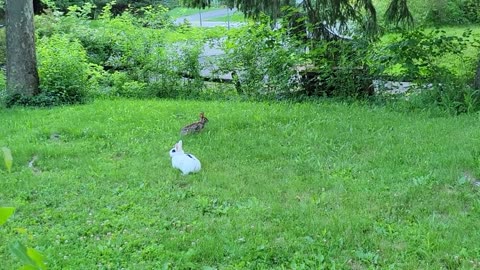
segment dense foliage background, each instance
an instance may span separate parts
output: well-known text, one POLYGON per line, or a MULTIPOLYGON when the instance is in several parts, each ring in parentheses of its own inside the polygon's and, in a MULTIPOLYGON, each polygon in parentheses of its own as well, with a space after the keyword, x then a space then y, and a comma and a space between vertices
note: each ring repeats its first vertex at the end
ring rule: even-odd
MULTIPOLYGON (((132 97, 139 98, 162 97, 202 98, 295 99, 329 96, 356 98, 373 98, 372 80, 392 80, 409 81, 420 87, 428 86, 431 91, 421 91, 409 92, 409 106, 416 108, 440 107, 452 113, 459 113, 473 111, 479 108, 479 92, 471 87, 478 58, 478 32, 467 29, 448 31, 419 27, 387 33, 374 43, 367 37, 354 35, 348 40, 330 40, 305 42, 304 36, 293 34, 286 28, 271 28, 273 21, 265 16, 255 22, 251 21, 239 28, 232 29, 225 34, 223 28, 192 28, 188 23, 174 24, 168 8, 162 5, 144 5, 139 2, 117 14, 114 7, 120 2, 105 3, 98 14, 99 7, 89 3, 67 7, 63 12, 62 3, 49 2, 50 8, 36 17, 39 66, 42 94, 33 98, 14 96, 4 98, 7 105, 20 104, 49 106, 57 104, 84 102, 96 97, 132 97), (199 61, 207 43, 219 45, 226 54, 220 59, 199 61), (201 75, 203 69, 209 69, 220 78, 225 73, 233 75, 233 84, 221 84, 209 83, 201 75)), ((375 100, 382 102, 397 101, 397 97, 376 95, 375 100)), ((412 1, 413 10, 422 10, 418 2, 412 1)), ((467 5, 468 0, 458 4, 467 5)), ((5 44, 3 37, 0 44, 5 44)))

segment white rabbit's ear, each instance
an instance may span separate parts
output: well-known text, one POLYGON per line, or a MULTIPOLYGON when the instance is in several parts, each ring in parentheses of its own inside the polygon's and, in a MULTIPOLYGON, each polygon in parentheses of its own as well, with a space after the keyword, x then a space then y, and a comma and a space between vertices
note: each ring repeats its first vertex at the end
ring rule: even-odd
POLYGON ((182 140, 180 140, 175 146, 175 147, 177 151, 182 150, 182 140))

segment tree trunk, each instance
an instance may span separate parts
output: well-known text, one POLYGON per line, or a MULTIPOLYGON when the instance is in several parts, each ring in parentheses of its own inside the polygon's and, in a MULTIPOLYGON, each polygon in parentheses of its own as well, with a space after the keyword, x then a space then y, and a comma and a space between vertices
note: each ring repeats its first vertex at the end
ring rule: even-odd
POLYGON ((475 76, 474 81, 474 87, 475 89, 479 89, 480 91, 480 59, 479 62, 478 62, 475 76))
POLYGON ((6 64, 7 92, 11 95, 16 94, 20 94, 28 96, 32 96, 38 94, 39 79, 37 70, 35 44, 33 8, 33 0, 6 0, 6 39, 7 55, 6 64))

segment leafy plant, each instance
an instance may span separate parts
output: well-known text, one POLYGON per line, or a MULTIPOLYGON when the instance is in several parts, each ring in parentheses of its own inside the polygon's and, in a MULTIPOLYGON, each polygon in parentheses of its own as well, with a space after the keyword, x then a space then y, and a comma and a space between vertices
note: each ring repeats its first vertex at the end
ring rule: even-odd
POLYGON ((220 66, 219 72, 232 72, 238 93, 246 97, 259 99, 277 97, 288 93, 293 88, 292 79, 295 73, 294 65, 298 62, 302 55, 302 51, 295 46, 295 41, 289 38, 284 28, 272 29, 272 21, 267 17, 263 17, 259 22, 251 22, 247 25, 235 31, 229 32, 228 37, 224 44, 226 53, 220 66))
POLYGON ((112 18, 113 16, 113 15, 112 11, 113 7, 117 2, 116 0, 109 1, 111 2, 106 3, 106 5, 102 7, 102 12, 99 17, 99 19, 104 20, 108 20, 112 18))
POLYGON ((41 94, 46 98, 50 98, 46 105, 71 104, 85 102, 90 92, 94 90, 90 87, 95 85, 90 76, 93 67, 88 61, 86 52, 82 46, 78 41, 62 35, 54 35, 48 38, 46 37, 38 41, 37 48, 39 63, 38 71, 39 70, 41 94))
POLYGON ((3 225, 11 215, 15 212, 15 208, 11 207, 0 207, 0 225, 3 225))
POLYGON ((69 6, 67 9, 68 10, 67 15, 67 17, 73 17, 85 19, 89 19, 92 13, 94 8, 97 7, 93 4, 88 2, 84 4, 81 7, 76 5, 69 6))
MULTIPOLYGON (((28 248, 19 242, 14 242, 10 247, 11 252, 12 250, 13 255, 17 257, 21 262, 23 266, 19 269, 26 270, 43 270, 47 269, 42 256, 39 252, 32 248, 28 248)), ((0 225, 3 225, 7 220, 15 212, 15 208, 11 207, 0 207, 0 225)))
POLYGON ((462 9, 465 16, 469 21, 471 23, 480 23, 480 2, 476 0, 463 0, 462 3, 462 9))
POLYGON ((414 86, 409 90, 406 103, 414 109, 439 108, 451 114, 466 113, 473 112, 480 109, 480 97, 479 92, 468 85, 470 73, 463 74, 457 67, 443 60, 447 57, 456 57, 468 61, 463 56, 465 49, 476 46, 475 41, 471 39, 471 31, 467 30, 461 35, 447 35, 445 31, 436 29, 429 31, 421 29, 417 29, 409 31, 404 31, 391 42, 370 54, 370 66, 374 75, 379 78, 390 80, 414 82, 414 86))
POLYGON ((412 30, 402 31, 400 36, 395 37, 393 41, 382 47, 371 55, 371 62, 372 72, 378 76, 394 74, 401 79, 413 81, 425 81, 429 82, 436 81, 446 74, 454 74, 446 67, 441 65, 438 59, 447 55, 456 55, 460 56, 470 43, 469 39, 471 35, 471 31, 464 32, 462 36, 450 35, 446 35, 445 31, 437 29, 429 31, 420 28, 412 30))
POLYGON ((148 97, 147 88, 147 84, 142 82, 135 81, 130 78, 127 73, 123 72, 115 71, 110 77, 112 89, 110 91, 109 95, 114 96, 136 98, 148 97))
POLYGON ((47 268, 44 262, 43 257, 37 250, 25 246, 19 242, 15 242, 10 248, 13 254, 19 259, 22 264, 22 270, 46 270, 47 268))
POLYGON ((429 0, 428 3, 428 10, 424 19, 426 23, 431 24, 438 26, 443 25, 447 25, 464 24, 469 22, 462 9, 462 4, 463 0, 429 0))
POLYGON ((371 44, 364 38, 354 38, 350 40, 337 40, 318 42, 313 50, 307 55, 314 68, 308 72, 314 75, 312 78, 307 78, 305 91, 307 95, 324 96, 348 97, 363 98, 372 95, 372 91, 370 87, 372 79, 368 65, 366 56, 371 49, 371 44))
POLYGON ((144 7, 139 8, 136 12, 137 13, 138 21, 141 26, 156 29, 166 28, 173 27, 173 21, 168 13, 168 9, 161 5, 153 6, 149 5, 144 7))
POLYGON ((6 168, 8 172, 11 172, 12 164, 13 166, 13 158, 10 149, 6 147, 2 147, 2 150, 4 158, 4 163, 6 168))

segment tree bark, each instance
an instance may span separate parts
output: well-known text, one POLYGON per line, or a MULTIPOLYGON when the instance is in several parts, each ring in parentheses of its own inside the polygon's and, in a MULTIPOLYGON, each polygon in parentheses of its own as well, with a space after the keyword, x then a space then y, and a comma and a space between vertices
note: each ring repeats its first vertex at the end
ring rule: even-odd
POLYGON ((7 92, 12 95, 15 94, 21 94, 27 96, 32 96, 38 94, 39 78, 37 69, 35 45, 33 0, 6 0, 6 39, 7 55, 6 64, 7 92))

